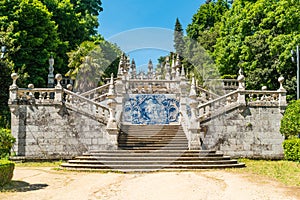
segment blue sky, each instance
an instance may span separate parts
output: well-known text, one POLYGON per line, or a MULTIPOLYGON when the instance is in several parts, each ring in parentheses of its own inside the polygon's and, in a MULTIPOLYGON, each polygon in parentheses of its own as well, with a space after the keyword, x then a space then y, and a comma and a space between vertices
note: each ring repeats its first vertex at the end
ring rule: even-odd
POLYGON ((103 12, 100 13, 99 20, 100 25, 98 31, 102 35, 108 40, 116 44, 136 61, 138 68, 144 68, 150 58, 154 64, 157 63, 157 58, 161 55, 167 55, 168 51, 172 51, 172 42, 173 38, 172 34, 177 16, 185 30, 187 26, 192 21, 192 17, 197 11, 200 5, 203 4, 204 0, 153 0, 149 1, 141 0, 102 0, 103 12), (153 46, 149 46, 150 42, 153 46))

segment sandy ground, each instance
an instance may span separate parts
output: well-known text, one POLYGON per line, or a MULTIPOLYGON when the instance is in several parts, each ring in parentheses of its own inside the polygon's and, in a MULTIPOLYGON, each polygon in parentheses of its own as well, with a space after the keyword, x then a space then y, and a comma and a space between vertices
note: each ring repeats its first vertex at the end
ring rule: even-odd
POLYGON ((49 168, 17 167, 14 173, 13 182, 17 191, 13 192, 4 192, 0 193, 0 200, 12 200, 16 199, 21 200, 62 200, 79 200, 107 199, 112 200, 157 200, 161 199, 166 200, 183 200, 187 199, 192 200, 241 200, 292 200, 300 199, 300 187, 286 187, 276 182, 256 177, 249 177, 249 175, 232 173, 219 170, 191 172, 170 172, 148 173, 123 174, 117 173, 96 173, 56 171, 49 168))

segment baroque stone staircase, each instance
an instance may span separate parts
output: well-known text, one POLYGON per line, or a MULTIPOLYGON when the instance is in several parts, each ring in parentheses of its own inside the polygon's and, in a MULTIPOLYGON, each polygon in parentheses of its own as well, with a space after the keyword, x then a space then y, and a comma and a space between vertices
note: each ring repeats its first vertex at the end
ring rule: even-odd
POLYGON ((188 150, 188 142, 181 126, 182 125, 122 125, 118 140, 119 148, 118 150, 113 150, 91 151, 74 159, 62 164, 61 167, 69 169, 90 170, 113 171, 121 171, 125 172, 142 171, 175 170, 184 170, 205 169, 218 168, 239 167, 243 167, 246 165, 235 160, 231 160, 230 157, 221 155, 215 151, 203 150, 188 150))

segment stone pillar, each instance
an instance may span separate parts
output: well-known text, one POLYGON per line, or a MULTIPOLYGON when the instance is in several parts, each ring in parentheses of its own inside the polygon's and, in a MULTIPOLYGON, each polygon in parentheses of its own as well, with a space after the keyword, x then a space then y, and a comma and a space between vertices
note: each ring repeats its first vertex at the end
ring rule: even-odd
POLYGON ((283 78, 282 76, 278 78, 278 82, 280 83, 280 87, 277 91, 279 92, 279 108, 281 113, 283 113, 285 110, 287 105, 286 96, 286 91, 284 87, 283 88, 284 76, 283 78))
POLYGON ((12 84, 9 88, 9 102, 7 103, 12 104, 17 103, 18 99, 17 92, 18 94, 18 87, 16 83, 16 82, 18 78, 19 77, 17 73, 12 73, 11 76, 12 80, 13 78, 13 82, 12 84))
POLYGON ((61 82, 62 78, 62 75, 61 74, 57 74, 56 73, 55 78, 57 81, 57 85, 55 87, 55 97, 54 99, 55 103, 61 103, 63 99, 63 88, 60 82, 61 82))
POLYGON ((109 133, 111 142, 113 143, 115 148, 117 148, 118 144, 117 140, 119 131, 118 127, 118 123, 116 119, 116 107, 117 103, 115 99, 116 97, 114 86, 113 74, 111 74, 111 78, 109 88, 109 90, 107 94, 107 98, 108 98, 107 104, 109 108, 109 118, 108 120, 106 129, 108 132, 109 133))
POLYGON ((237 100, 240 105, 246 105, 245 94, 242 92, 245 91, 245 85, 244 81, 245 77, 243 74, 243 72, 241 68, 240 67, 239 74, 239 75, 237 79, 239 84, 238 91, 239 91, 238 95, 238 99, 237 100))
POLYGON ((54 73, 54 66, 53 68, 54 63, 54 59, 52 55, 51 58, 49 60, 49 67, 48 82, 48 88, 52 88, 54 85, 54 76, 53 71, 54 73))
POLYGON ((189 149, 192 150, 196 150, 201 148, 200 135, 200 125, 197 119, 197 113, 198 101, 195 99, 197 98, 196 91, 195 79, 193 76, 192 80, 190 94, 189 93, 190 100, 189 104, 191 108, 191 116, 189 126, 189 131, 190 135, 189 142, 189 149))
POLYGON ((187 125, 188 120, 187 109, 187 90, 188 84, 185 75, 184 68, 182 65, 182 69, 181 74, 179 87, 180 89, 180 108, 181 116, 180 123, 183 125, 187 125), (185 124, 183 124, 183 119, 181 119, 185 117, 186 118, 185 120, 185 124))

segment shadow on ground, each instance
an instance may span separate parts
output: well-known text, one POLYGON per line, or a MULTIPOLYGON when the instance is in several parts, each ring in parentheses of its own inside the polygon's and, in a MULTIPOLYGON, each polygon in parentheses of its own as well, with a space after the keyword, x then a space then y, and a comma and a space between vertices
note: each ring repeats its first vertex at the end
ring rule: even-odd
POLYGON ((49 185, 45 184, 32 184, 22 181, 11 181, 11 182, 1 187, 0 185, 0 192, 25 192, 38 190, 46 188, 49 185))

